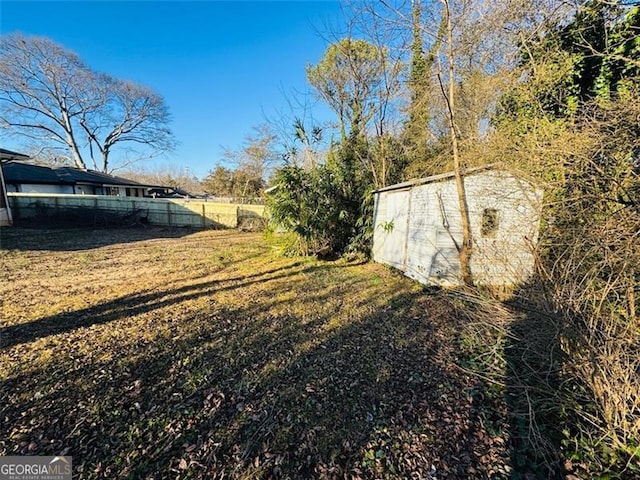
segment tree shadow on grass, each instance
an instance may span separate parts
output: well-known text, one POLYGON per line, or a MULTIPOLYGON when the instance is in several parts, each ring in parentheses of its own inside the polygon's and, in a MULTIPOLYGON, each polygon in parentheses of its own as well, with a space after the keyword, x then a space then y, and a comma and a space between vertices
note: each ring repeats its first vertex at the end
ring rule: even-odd
POLYGON ((255 284, 285 278, 302 273, 311 273, 319 268, 326 269, 331 267, 308 266, 301 268, 303 262, 294 262, 285 267, 267 270, 252 274, 197 283, 176 288, 124 296, 87 308, 40 318, 31 322, 12 325, 0 329, 0 350, 49 336, 68 332, 93 325, 98 325, 172 306, 182 302, 225 291, 235 290, 255 284))
POLYGON ((560 320, 551 312, 545 312, 539 297, 544 287, 533 280, 520 287, 508 304, 517 317, 511 325, 505 351, 507 366, 507 385, 506 396, 511 418, 511 436, 514 446, 513 451, 514 479, 564 479, 568 472, 564 471, 561 450, 562 411, 563 407, 562 390, 560 375, 564 358, 560 345, 560 320))
POLYGON ((438 472, 449 478, 483 478, 493 466, 490 462, 492 451, 483 441, 488 437, 467 394, 470 386, 467 379, 451 368, 447 326, 441 325, 445 318, 432 318, 430 314, 447 313, 428 300, 405 294, 392 298, 392 305, 335 331, 259 383, 253 411, 262 412, 269 421, 269 427, 246 423, 234 440, 241 447, 232 460, 248 469, 259 464, 261 473, 272 474, 283 470, 298 478, 387 477, 392 478, 414 476, 429 478, 431 473, 438 472))
POLYGON ((461 291, 452 296, 457 310, 467 319, 461 326, 458 339, 462 352, 460 358, 462 367, 477 378, 477 383, 471 395, 478 401, 484 423, 491 429, 502 429, 511 454, 509 477, 515 480, 562 479, 561 438, 562 386, 558 376, 564 362, 559 343, 559 324, 553 315, 543 313, 537 298, 540 286, 532 282, 522 286, 514 292, 509 292, 509 301, 500 300, 495 296, 504 297, 506 292, 461 291))
POLYGON ((112 245, 129 243, 154 239, 173 239, 186 237, 193 234, 196 230, 189 228, 156 227, 152 226, 88 228, 82 227, 56 228, 49 225, 41 225, 32 224, 24 227, 0 227, 0 250, 36 251, 40 250, 55 251, 82 251, 112 245))
MULTIPOLYGON (((251 305, 186 314, 183 318, 158 320, 174 326, 171 336, 148 339, 143 335, 101 355, 80 351, 76 357, 50 359, 3 383, 1 392, 8 401, 1 407, 0 445, 2 454, 71 454, 80 478, 428 478, 434 471, 445 478, 489 478, 500 463, 508 462, 509 452, 492 438, 469 392, 475 382, 453 367, 455 326, 445 299, 406 291, 393 295, 381 306, 375 293, 384 294, 385 286, 374 287, 364 276, 345 280, 345 294, 370 288, 374 292, 347 323, 334 322, 338 312, 272 313, 282 301, 277 299, 291 287, 284 282, 268 284, 270 297, 256 298, 251 305)), ((316 306, 336 299, 317 280, 337 266, 322 263, 310 269, 297 269, 310 275, 303 287, 316 306)), ((88 316, 109 321, 127 317, 142 299, 138 298, 119 310, 113 305, 88 316)), ((214 284, 170 292, 177 303, 193 295, 209 295, 214 284)), ((294 274, 285 270, 228 285, 230 289, 294 274)))

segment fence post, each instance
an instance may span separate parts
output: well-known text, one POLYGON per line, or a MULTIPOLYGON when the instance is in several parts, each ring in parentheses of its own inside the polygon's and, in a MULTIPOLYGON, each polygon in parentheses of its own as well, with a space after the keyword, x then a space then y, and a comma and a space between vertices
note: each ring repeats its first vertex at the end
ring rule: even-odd
POLYGON ((13 197, 9 197, 12 201, 12 206, 9 208, 12 208, 13 219, 14 223, 15 221, 20 219, 20 214, 19 197, 15 197, 11 196, 13 197))
POLYGON ((98 203, 98 199, 96 196, 93 200, 93 207, 94 205, 93 214, 93 225, 94 227, 97 226, 99 216, 98 203))
POLYGON ((202 227, 203 229, 206 228, 206 214, 205 203, 203 203, 202 206, 202 227))
POLYGON ((172 225, 171 218, 171 202, 168 201, 167 204, 167 222, 168 226, 170 226, 172 225))

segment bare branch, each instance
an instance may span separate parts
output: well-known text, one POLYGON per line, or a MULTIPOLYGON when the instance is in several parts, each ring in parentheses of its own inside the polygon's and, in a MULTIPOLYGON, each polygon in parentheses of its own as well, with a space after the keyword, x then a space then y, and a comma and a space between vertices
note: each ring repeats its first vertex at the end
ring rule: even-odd
POLYGON ((40 131, 42 142, 50 145, 52 141, 65 146, 71 154, 77 167, 86 168, 84 157, 87 151, 97 169, 96 150, 100 155, 100 169, 107 172, 109 168, 109 157, 113 147, 120 144, 134 144, 142 147, 141 156, 145 157, 172 149, 174 144, 171 132, 168 127, 170 116, 162 98, 148 88, 97 73, 89 68, 73 53, 45 38, 15 34, 3 37, 0 41, 0 115, 3 119, 3 126, 16 134, 33 137, 40 131))

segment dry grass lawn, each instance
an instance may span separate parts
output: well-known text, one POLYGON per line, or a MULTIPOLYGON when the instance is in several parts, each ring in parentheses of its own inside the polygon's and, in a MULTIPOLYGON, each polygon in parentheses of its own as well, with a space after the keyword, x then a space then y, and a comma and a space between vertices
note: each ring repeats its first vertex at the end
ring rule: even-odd
POLYGON ((2 229, 0 241, 0 455, 73 455, 75 478, 430 478, 508 478, 510 456, 506 421, 499 401, 479 397, 477 381, 457 369, 457 319, 445 295, 424 293, 419 285, 377 264, 282 257, 262 235, 223 231, 186 232, 163 230, 52 230, 2 229))

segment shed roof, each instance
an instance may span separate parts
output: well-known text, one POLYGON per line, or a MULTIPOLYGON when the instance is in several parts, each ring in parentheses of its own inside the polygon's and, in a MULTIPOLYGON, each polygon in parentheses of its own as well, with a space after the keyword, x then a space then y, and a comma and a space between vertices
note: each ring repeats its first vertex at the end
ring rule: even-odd
MULTIPOLYGON (((412 179, 407 181, 377 189, 372 193, 377 193, 395 190, 408 189, 415 186, 449 180, 455 178, 455 173, 454 171, 417 179, 412 179)), ((464 176, 469 176, 488 170, 494 170, 498 169, 499 165, 494 163, 467 169, 464 176)))

